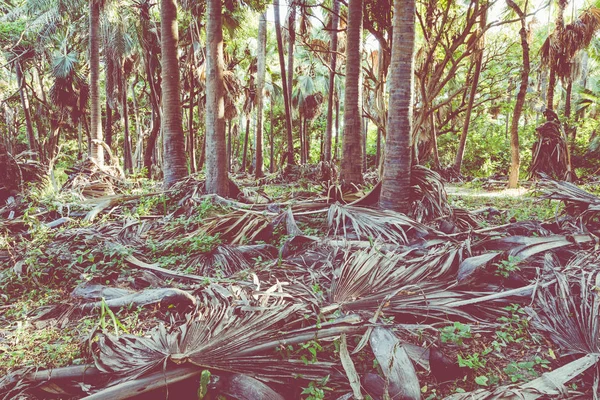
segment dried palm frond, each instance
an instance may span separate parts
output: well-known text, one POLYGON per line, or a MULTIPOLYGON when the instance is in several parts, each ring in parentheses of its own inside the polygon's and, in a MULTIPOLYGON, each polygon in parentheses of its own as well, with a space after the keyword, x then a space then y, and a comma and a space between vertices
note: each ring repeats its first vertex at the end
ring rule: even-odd
POLYGON ((192 253, 185 262, 185 268, 192 268, 196 274, 204 276, 212 276, 218 271, 227 277, 232 275, 237 272, 249 268, 254 265, 253 259, 257 258, 266 259, 271 259, 277 255, 277 249, 269 245, 249 245, 245 246, 217 246, 213 251, 192 253))
POLYGON ((566 136, 558 121, 549 121, 536 128, 538 139, 534 143, 532 149, 532 161, 529 170, 529 177, 533 178, 541 173, 546 174, 556 179, 568 179, 571 172, 569 162, 569 152, 566 136))
POLYGON ((205 225, 201 229, 211 236, 218 235, 224 242, 232 244, 240 244, 266 238, 272 234, 273 228, 271 218, 259 213, 248 210, 237 210, 225 215, 211 218, 207 220, 205 225))
POLYGON ((425 236, 430 230, 424 225, 403 214, 388 210, 378 210, 338 204, 337 203, 330 206, 328 214, 328 223, 330 231, 332 235, 341 235, 347 239, 351 238, 353 234, 357 239, 379 241, 387 243, 405 244, 409 242, 409 236, 418 237, 425 236))
POLYGON ((532 318, 533 326, 542 331, 549 334, 552 341, 562 348, 565 355, 585 355, 593 353, 600 353, 600 300, 598 292, 600 285, 600 274, 596 271, 590 273, 584 272, 570 276, 555 271, 556 284, 543 288, 538 291, 535 301, 536 308, 527 309, 532 318))
POLYGON ((438 173, 420 165, 414 165, 411 171, 411 181, 412 191, 411 196, 412 202, 410 214, 419 222, 430 221, 442 217, 452 215, 452 210, 449 205, 442 178, 438 173))
POLYGON ((557 200, 565 203, 566 209, 569 214, 579 216, 582 220, 584 224, 588 224, 594 220, 600 219, 600 198, 594 195, 589 193, 575 185, 569 182, 561 181, 556 181, 545 178, 539 182, 538 186, 543 194, 543 199, 557 200))
POLYGON ((221 288, 219 292, 205 291, 204 306, 183 325, 173 332, 168 332, 164 326, 159 326, 147 337, 124 335, 117 337, 107 334, 96 332, 91 343, 96 366, 100 371, 119 374, 122 380, 132 379, 173 364, 189 363, 200 367, 229 372, 243 373, 267 381, 283 381, 288 378, 299 377, 309 380, 318 379, 328 374, 333 365, 329 363, 319 362, 307 366, 303 362, 292 359, 273 362, 273 353, 280 343, 295 344, 318 338, 334 337, 345 332, 354 332, 363 328, 332 323, 322 326, 320 330, 315 326, 307 328, 293 329, 286 321, 304 309, 300 304, 285 304, 270 307, 248 306, 239 307, 231 305, 225 294, 218 294, 226 289, 221 288))
POLYGON ((389 293, 395 290, 408 285, 417 285, 421 282, 438 280, 445 278, 451 282, 455 273, 462 246, 444 245, 438 249, 429 252, 423 257, 413 257, 411 249, 402 253, 385 255, 376 249, 352 252, 347 251, 340 269, 334 273, 334 279, 331 285, 331 302, 340 303, 361 298, 372 293, 389 293))

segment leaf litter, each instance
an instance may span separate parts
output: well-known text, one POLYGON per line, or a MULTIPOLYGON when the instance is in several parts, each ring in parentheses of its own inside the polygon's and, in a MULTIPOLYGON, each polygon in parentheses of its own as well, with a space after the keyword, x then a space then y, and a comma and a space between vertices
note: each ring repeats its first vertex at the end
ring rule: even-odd
MULTIPOLYGON (((63 330, 80 320, 97 321, 81 330, 81 365, 59 366, 47 372, 33 367, 11 368, 0 381, 1 397, 128 398, 162 390, 173 391, 185 381, 231 398, 299 398, 321 391, 326 398, 496 398, 561 396, 589 398, 598 386, 599 332, 599 198, 569 183, 544 179, 537 185, 544 198, 565 203, 565 212, 550 221, 520 221, 490 226, 479 214, 449 206, 440 176, 423 168, 415 172, 413 213, 405 215, 373 208, 373 195, 346 198, 327 181, 321 192, 292 197, 283 182, 280 197, 252 186, 243 187, 237 200, 203 195, 203 182, 197 177, 188 178, 170 191, 133 194, 124 181, 95 176, 88 188, 81 172, 63 189, 92 199, 69 207, 49 207, 41 202, 34 208, 24 199, 10 202, 0 210, 0 226, 6 239, 0 251, 0 276, 4 290, 0 312, 8 328, 0 331, 0 351, 9 354, 16 337, 41 322, 63 330), (12 300, 21 298, 28 285, 57 288, 74 294, 20 314, 11 312, 12 300), (135 309, 139 319, 125 327, 119 319, 127 318, 135 309), (30 326, 18 327, 15 322, 24 315, 30 326), (449 380, 443 375, 452 369, 461 375, 449 380), (206 371, 211 378, 199 384, 206 371)), ((327 168, 321 166, 316 175, 328 176, 327 168)))

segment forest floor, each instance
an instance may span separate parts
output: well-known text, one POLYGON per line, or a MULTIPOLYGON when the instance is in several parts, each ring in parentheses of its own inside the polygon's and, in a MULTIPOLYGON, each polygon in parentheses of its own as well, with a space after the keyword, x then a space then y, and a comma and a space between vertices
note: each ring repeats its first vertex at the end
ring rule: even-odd
MULTIPOLYGON (((191 383, 180 387, 185 398, 266 398, 273 391, 286 398, 338 398, 357 390, 375 399, 384 397, 383 388, 397 394, 411 392, 398 383, 416 384, 421 398, 434 399, 476 391, 480 399, 497 392, 523 390, 529 381, 541 393, 560 393, 539 381, 542 374, 580 361, 594 352, 568 350, 557 336, 546 290, 573 290, 575 283, 565 287, 546 270, 553 262, 571 272, 573 258, 585 253, 590 264, 599 262, 592 240, 580 232, 567 232, 569 221, 558 222, 566 207, 557 200, 541 200, 535 189, 489 190, 471 184, 446 186, 449 207, 458 215, 444 234, 439 218, 425 223, 352 205, 328 204, 325 188, 305 178, 296 183, 272 182, 259 187, 242 178, 240 202, 202 195, 203 181, 190 178, 167 193, 143 178, 126 183, 117 195, 90 199, 73 190, 33 189, 27 196, 0 209, 0 369, 0 397, 15 398, 18 393, 35 398, 74 398, 108 389, 114 376, 134 381, 166 365, 167 342, 174 340, 185 360, 200 368, 191 383), (41 382, 31 374, 34 369, 94 365, 103 380, 59 379, 41 382), (229 376, 231 372, 246 374, 252 387, 259 387, 254 378, 270 385, 250 397, 240 395, 243 385, 229 376), (394 368, 404 369, 397 346, 415 364, 415 375, 392 376, 394 368), (193 319, 204 321, 205 334, 193 328, 193 319), (210 371, 214 378, 208 379, 199 371, 210 371), (468 228, 465 221, 477 222, 468 228)), ((567 379, 554 382, 572 397, 589 397, 593 379, 580 365, 567 379)), ((168 368, 179 368, 179 358, 171 357, 168 368)), ((590 193, 588 209, 598 206, 590 193)), ((152 392, 157 399, 164 394, 159 387, 152 392)))

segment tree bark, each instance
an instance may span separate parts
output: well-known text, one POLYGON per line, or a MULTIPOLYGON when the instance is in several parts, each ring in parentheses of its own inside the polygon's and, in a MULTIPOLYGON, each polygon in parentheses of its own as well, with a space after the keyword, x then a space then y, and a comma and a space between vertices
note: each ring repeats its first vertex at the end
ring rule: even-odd
MULTIPOLYGON (((195 84, 194 86, 195 81, 193 72, 194 68, 194 58, 192 54, 192 57, 189 70, 189 84, 190 88, 189 93, 189 103, 188 126, 188 151, 190 167, 190 172, 195 174, 196 170, 196 156, 195 145, 194 122, 194 111, 195 99, 194 92, 195 84)), ((193 55, 193 42, 190 46, 190 50, 193 55)))
POLYGON ((341 178, 345 185, 363 183, 362 167, 363 163, 362 106, 362 93, 361 64, 362 42, 363 0, 348 0, 348 21, 346 55, 346 68, 344 114, 344 131, 342 141, 343 149, 341 167, 341 178))
POLYGON ((246 121, 245 136, 244 140, 243 153, 242 161, 241 172, 245 173, 246 172, 247 162, 247 156, 248 146, 250 131, 250 118, 251 117, 247 116, 246 121))
POLYGON ((293 137, 292 124, 291 101, 289 94, 288 84, 286 76, 285 62, 284 57, 283 42, 281 32, 281 27, 279 5, 279 0, 274 0, 274 17, 280 67, 282 78, 282 86, 284 99, 285 115, 287 138, 287 163, 292 165, 295 164, 294 156, 293 137))
POLYGON ((296 5, 294 4, 294 0, 290 0, 290 6, 288 24, 288 36, 289 34, 288 51, 287 75, 288 85, 287 83, 288 91, 288 98, 291 100, 293 96, 293 87, 294 65, 294 50, 296 34, 295 28, 296 22, 296 5))
POLYGON ((266 13, 262 13, 260 19, 258 33, 258 49, 257 72, 257 87, 256 91, 257 101, 257 109, 256 107, 257 119, 255 145, 256 162, 255 169, 255 177, 258 179, 264 176, 263 167, 263 94, 265 85, 266 65, 266 48, 267 34, 266 13))
POLYGON ((22 69, 21 62, 17 61, 15 64, 16 69, 17 81, 19 88, 20 99, 24 114, 26 125, 27 134, 30 151, 33 153, 32 157, 37 160, 38 156, 38 145, 33 128, 30 110, 28 97, 26 91, 25 82, 22 69))
POLYGON ((523 55, 523 64, 521 72, 521 80, 511 124, 511 164, 509 174, 508 188, 516 188, 518 185, 520 165, 519 138, 518 130, 520 118, 524 107, 529 79, 530 67, 530 59, 528 37, 526 22, 526 10, 521 10, 519 6, 512 0, 507 0, 507 4, 516 12, 520 19, 521 25, 520 36, 523 55))
POLYGON ((224 105, 223 54, 222 9, 221 0, 207 0, 207 23, 206 30, 207 34, 206 97, 206 159, 207 163, 206 176, 206 189, 208 194, 217 194, 223 197, 227 197, 229 193, 229 186, 226 162, 225 111, 224 105))
POLYGON ((411 144, 413 123, 412 117, 413 111, 415 31, 415 23, 416 7, 415 0, 394 0, 393 41, 390 74, 390 100, 389 104, 384 167, 380 201, 380 208, 389 209, 404 213, 409 213, 411 197, 411 189, 412 148, 411 144))
POLYGON ((274 166, 274 142, 273 121, 273 96, 271 93, 270 102, 270 161, 269 170, 271 174, 275 171, 274 166))
POLYGON ((112 113, 113 115, 111 106, 110 108, 110 103, 108 99, 107 99, 105 103, 106 122, 104 134, 105 142, 108 147, 112 150, 112 113))
POLYGON ((323 150, 322 160, 327 161, 331 161, 332 149, 333 114, 334 106, 334 97, 335 81, 337 62, 338 29, 339 9, 339 0, 333 0, 333 9, 331 19, 330 46, 331 58, 330 65, 329 82, 328 103, 327 108, 326 127, 323 150))
MULTIPOLYGON (((461 170, 468 133, 475 98, 482 69, 484 46, 483 44, 484 36, 482 36, 481 41, 482 41, 476 61, 475 69, 472 80, 467 107, 459 144, 454 164, 454 168, 459 174, 461 170)), ((483 5, 484 8, 480 16, 480 28, 482 31, 485 29, 487 21, 487 5, 483 5)))
POLYGON ((90 103, 91 121, 90 134, 92 141, 91 146, 90 157, 100 165, 104 165, 104 149, 100 143, 103 139, 100 104, 99 87, 100 70, 99 61, 100 25, 100 0, 89 0, 89 46, 90 68, 90 103))
POLYGON ((340 105, 339 96, 337 92, 336 91, 335 98, 335 105, 336 109, 335 120, 335 135, 334 154, 334 158, 339 161, 339 135, 340 137, 339 124, 340 105))
POLYGON ((161 42, 162 64, 162 108, 163 154, 164 186, 168 188, 177 181, 187 176, 188 172, 186 163, 185 140, 182 123, 182 110, 180 97, 181 89, 177 51, 178 45, 177 5, 175 0, 161 0, 161 42))
POLYGON ((146 77, 150 90, 151 118, 151 129, 144 152, 143 161, 143 165, 146 170, 146 174, 148 178, 152 178, 152 166, 158 137, 161 127, 161 112, 160 108, 161 98, 161 94, 160 75, 156 73, 160 66, 160 62, 157 55, 160 51, 155 35, 152 31, 150 22, 150 3, 147 1, 140 4, 141 37, 140 38, 144 51, 143 50, 146 77))
POLYGON ((125 171, 130 173, 133 172, 133 168, 132 147, 129 127, 129 123, 128 102, 127 104, 128 96, 127 97, 128 89, 127 80, 124 76, 123 89, 123 94, 122 103, 123 115, 124 137, 124 167, 125 171))

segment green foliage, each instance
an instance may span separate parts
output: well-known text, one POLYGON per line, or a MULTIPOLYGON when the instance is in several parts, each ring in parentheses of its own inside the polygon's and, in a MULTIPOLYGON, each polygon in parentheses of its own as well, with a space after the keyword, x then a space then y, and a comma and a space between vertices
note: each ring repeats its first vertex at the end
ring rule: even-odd
POLYGON ((302 399, 307 400, 321 400, 325 399, 325 391, 331 391, 332 389, 326 386, 329 380, 329 375, 316 382, 310 382, 308 387, 304 388, 301 394, 308 395, 302 399))
POLYGON ((442 343, 451 342, 460 346, 462 346, 465 339, 471 339, 471 326, 467 324, 463 324, 457 321, 452 324, 454 325, 447 326, 440 329, 440 339, 442 343))
POLYGON ((502 260, 495 264, 496 270, 495 274, 504 278, 508 278, 511 273, 515 272, 520 271, 519 263, 521 261, 519 257, 515 257, 509 255, 507 260, 502 260))

